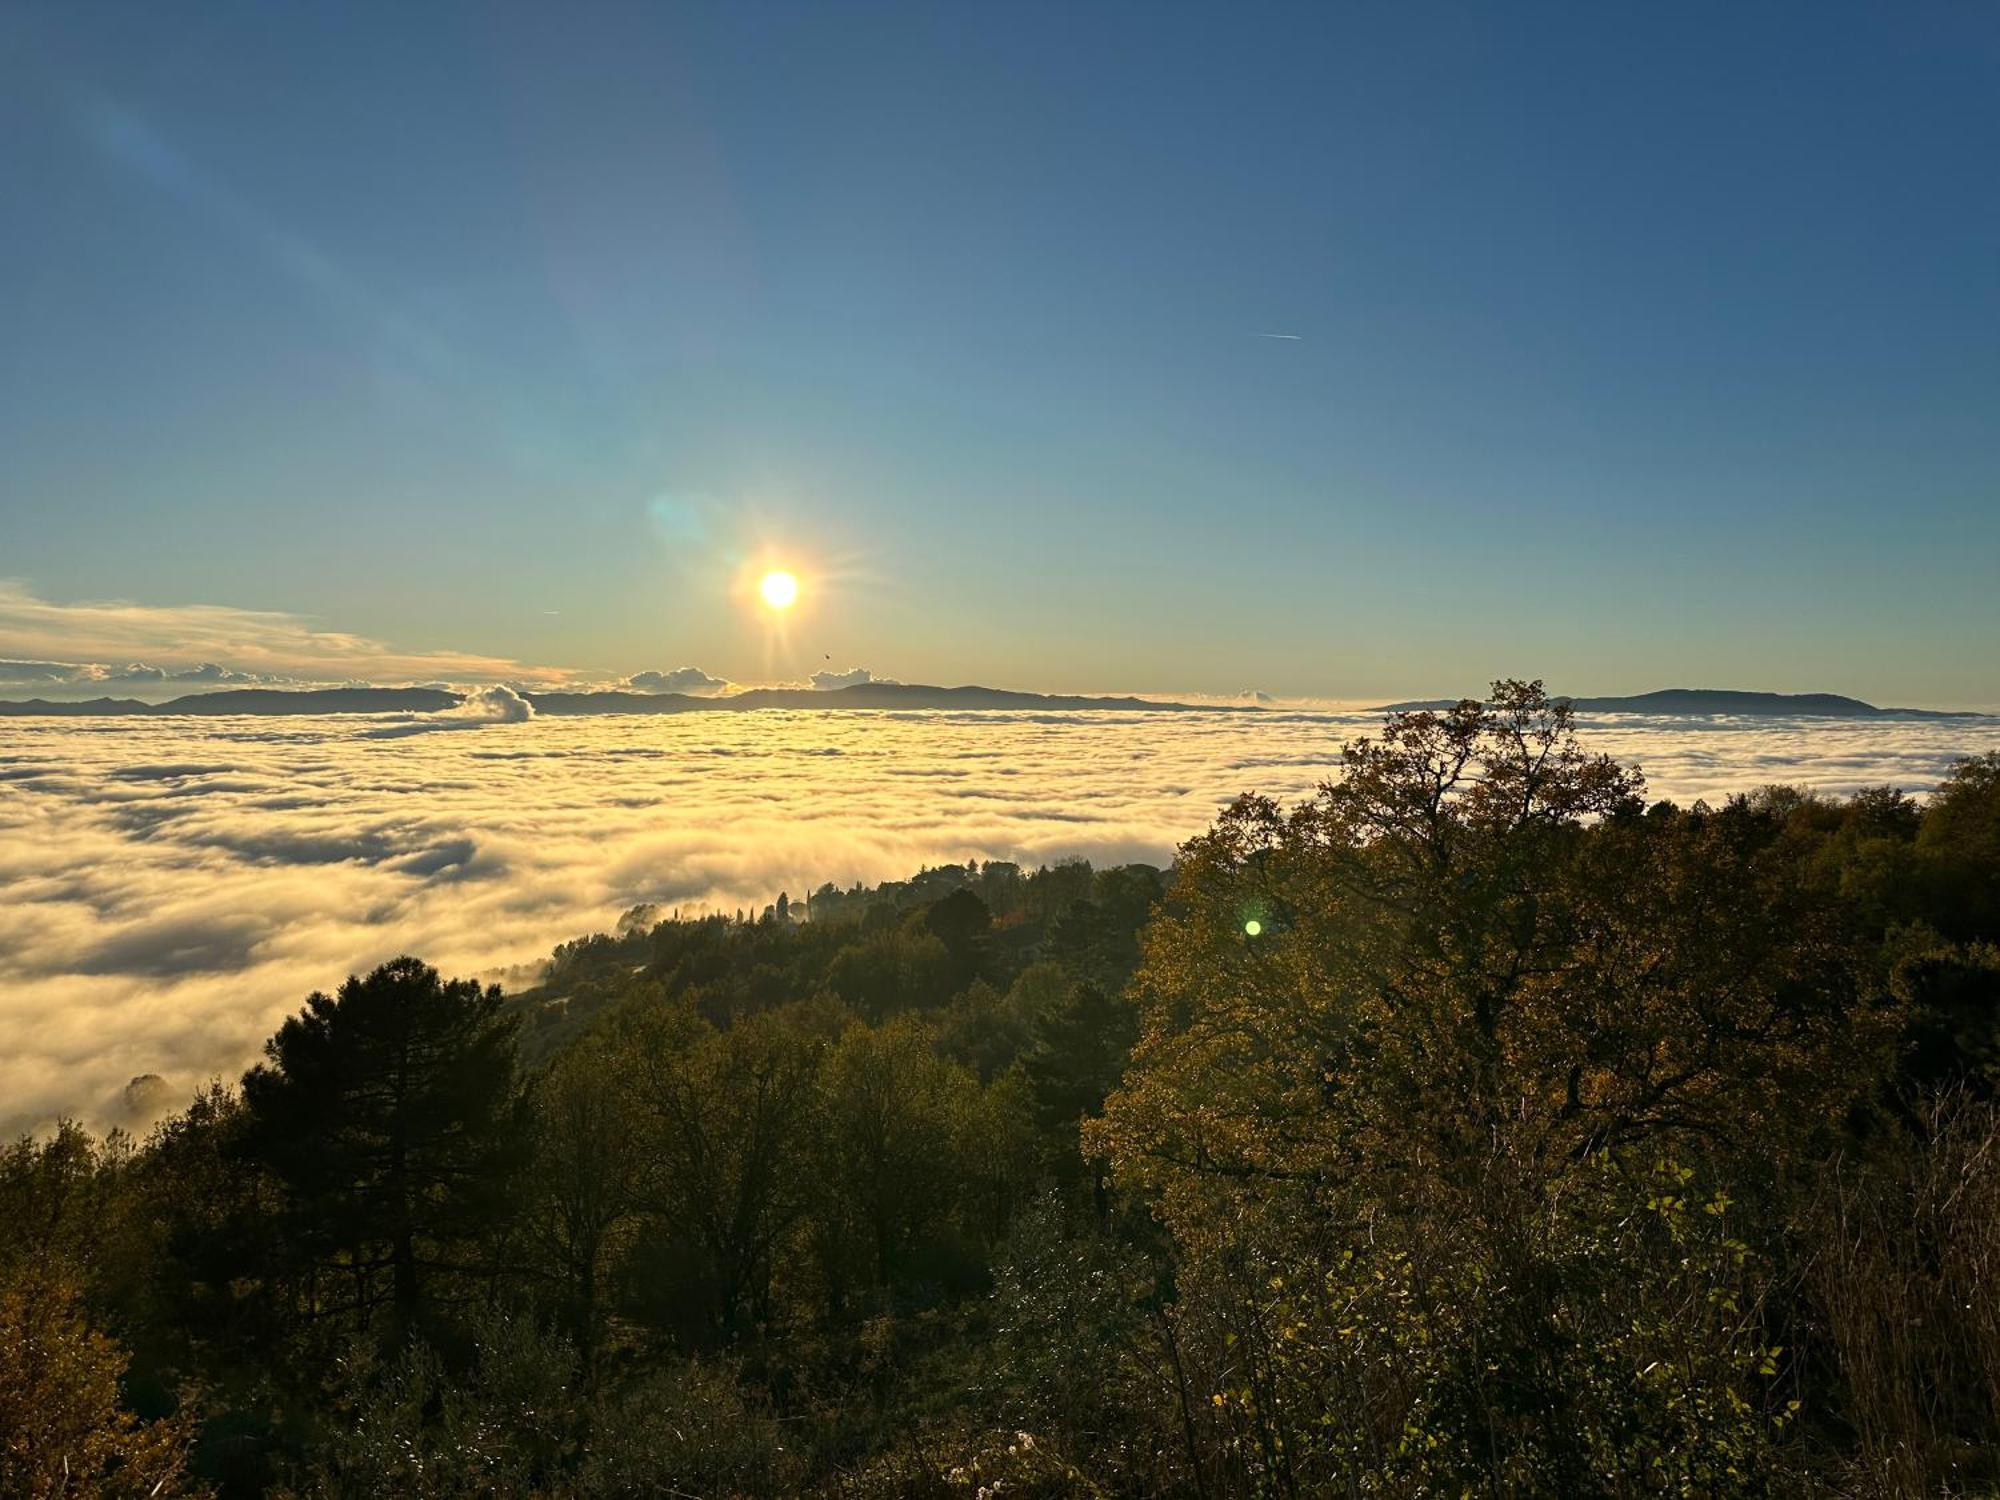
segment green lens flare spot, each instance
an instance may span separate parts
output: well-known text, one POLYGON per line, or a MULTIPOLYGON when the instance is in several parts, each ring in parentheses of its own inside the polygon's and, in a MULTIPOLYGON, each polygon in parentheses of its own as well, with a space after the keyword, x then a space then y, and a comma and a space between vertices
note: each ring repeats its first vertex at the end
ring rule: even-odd
POLYGON ((1247 936, 1255 937, 1261 934, 1263 927, 1261 921, 1255 918, 1251 918, 1244 923, 1243 930, 1247 936))

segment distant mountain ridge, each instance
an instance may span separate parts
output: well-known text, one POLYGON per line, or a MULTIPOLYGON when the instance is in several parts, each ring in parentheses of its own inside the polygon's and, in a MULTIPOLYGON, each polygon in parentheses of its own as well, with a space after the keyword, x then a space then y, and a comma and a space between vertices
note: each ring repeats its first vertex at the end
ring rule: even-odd
MULTIPOLYGON (((1625 713, 1664 716, 1702 716, 1725 715, 1853 718, 1906 718, 1929 719, 1986 717, 1974 711, 1950 711, 1879 707, 1851 697, 1822 693, 1792 694, 1732 690, 1673 688, 1632 696, 1577 697, 1564 699, 1581 713, 1625 713)), ((1444 710, 1454 707, 1459 700, 1439 699, 1386 704, 1384 711, 1444 710)))
MULTIPOLYGON (((837 689, 788 688, 756 689, 724 697, 618 691, 522 693, 538 714, 562 716, 593 714, 667 714, 767 709, 906 709, 1110 711, 1243 711, 1237 705, 1194 705, 1126 697, 1093 697, 1020 692, 973 685, 951 687, 870 682, 837 689)), ((58 716, 295 715, 441 712, 461 705, 465 696, 446 689, 361 687, 311 690, 237 689, 191 694, 156 704, 107 697, 71 703, 46 700, 0 701, 0 716, 58 716)))
POLYGON ((795 709, 907 709, 1145 711, 1228 711, 1237 705, 1194 705, 1121 696, 1050 695, 969 685, 952 687, 874 682, 834 689, 794 688, 753 689, 724 697, 699 697, 670 693, 652 694, 617 691, 586 693, 541 693, 525 695, 539 713, 562 714, 599 713, 663 713, 774 708, 795 709))
MULTIPOLYGON (((952 687, 871 682, 837 689, 765 688, 719 697, 616 691, 522 693, 539 715, 639 715, 758 710, 881 710, 1193 712, 1255 712, 1246 704, 1192 704, 1118 696, 1053 695, 968 685, 952 687)), ((355 687, 320 689, 244 688, 187 694, 162 703, 107 697, 75 702, 46 700, 0 701, 0 717, 219 716, 224 715, 425 714, 454 709, 467 700, 463 694, 439 687, 355 687)), ((1850 718, 1984 718, 1981 713, 1879 707, 1846 696, 1677 688, 1630 696, 1587 697, 1566 699, 1581 712, 1681 716, 1733 715, 1850 718)), ((1392 702, 1382 712, 1450 709, 1459 699, 1392 702)))
POLYGON ((457 706, 463 699, 461 694, 443 689, 368 687, 300 690, 284 689, 232 689, 189 694, 155 705, 132 699, 99 698, 74 702, 55 702, 39 698, 22 701, 0 701, 0 716, 292 715, 407 712, 435 712, 457 706))

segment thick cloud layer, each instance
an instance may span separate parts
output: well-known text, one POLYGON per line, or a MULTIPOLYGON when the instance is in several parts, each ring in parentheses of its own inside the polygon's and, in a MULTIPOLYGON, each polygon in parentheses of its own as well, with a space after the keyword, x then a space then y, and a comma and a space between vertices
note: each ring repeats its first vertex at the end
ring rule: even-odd
POLYGON ((358 730, 363 738, 393 739, 453 730, 479 729, 493 725, 525 723, 534 717, 534 705, 519 692, 506 685, 460 689, 465 695, 455 707, 419 714, 374 716, 376 726, 358 730))
MULTIPOLYGON (((67 1109, 99 1124, 129 1121, 215 1074, 233 1075, 306 992, 406 950, 455 972, 490 972, 540 961, 557 941, 610 926, 634 902, 692 909, 763 905, 782 890, 903 876, 928 863, 976 858, 1164 861, 1231 796, 1248 789, 1293 799, 1331 773, 1341 741, 1375 726, 1376 716, 1272 710, 1222 714, 760 712, 534 719, 514 694, 498 688, 450 715, 385 718, 4 720, 0 733, 0 1127, 22 1129, 67 1109)), ((1586 727, 1593 743, 1645 768, 1652 794, 1690 801, 1786 779, 1840 793, 1869 784, 1928 789, 1956 756, 2000 748, 2000 721, 1605 720, 1586 727)))
POLYGON ((809 679, 813 688, 820 690, 834 690, 854 686, 864 685, 877 680, 868 668, 856 666, 843 671, 823 670, 811 673, 809 679))
POLYGON ((29 690, 66 697, 145 691, 166 687, 191 691, 202 687, 296 684, 300 679, 239 671, 210 661, 186 668, 170 668, 139 661, 120 665, 89 662, 65 662, 0 658, 0 691, 29 690))
POLYGON ((679 693, 693 695, 713 695, 724 691, 730 685, 726 679, 715 677, 696 666, 684 666, 668 671, 647 670, 637 673, 625 679, 620 685, 636 691, 658 693, 679 693))

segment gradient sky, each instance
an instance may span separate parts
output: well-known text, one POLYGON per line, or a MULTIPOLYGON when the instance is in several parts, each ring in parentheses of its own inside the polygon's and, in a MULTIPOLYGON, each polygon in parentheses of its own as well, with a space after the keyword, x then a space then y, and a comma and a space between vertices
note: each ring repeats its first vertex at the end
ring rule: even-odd
POLYGON ((907 679, 1048 688, 1353 696, 1454 692, 1517 673, 1578 693, 1689 685, 1834 691, 1915 704, 2000 704, 2000 9, 1974 5, 1780 6, 426 5, 10 5, 0 18, 0 573, 36 599, 278 611, 413 652, 461 651, 609 676, 690 662, 742 681, 858 663, 907 679), (809 598, 781 642, 728 593, 738 568, 766 551, 799 567, 809 598))

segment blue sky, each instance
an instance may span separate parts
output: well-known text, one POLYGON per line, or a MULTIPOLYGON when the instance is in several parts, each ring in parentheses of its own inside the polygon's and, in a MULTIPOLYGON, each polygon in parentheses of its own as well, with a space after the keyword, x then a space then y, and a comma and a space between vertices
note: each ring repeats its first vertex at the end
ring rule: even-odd
POLYGON ((690 662, 742 682, 861 662, 896 677, 1045 688, 1359 696, 1465 691, 1500 673, 1583 693, 1694 685, 1833 690, 1906 703, 2000 704, 2000 19, 1983 6, 463 6, 28 6, 0 11, 0 579, 0 655, 193 661, 178 610, 239 611, 247 663, 262 620, 382 646, 385 662, 487 660, 610 676, 690 662), (780 633, 737 596, 740 572, 768 558, 797 568, 807 597, 780 633))

